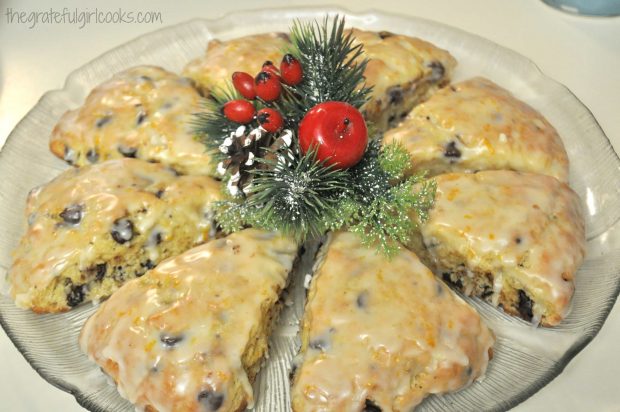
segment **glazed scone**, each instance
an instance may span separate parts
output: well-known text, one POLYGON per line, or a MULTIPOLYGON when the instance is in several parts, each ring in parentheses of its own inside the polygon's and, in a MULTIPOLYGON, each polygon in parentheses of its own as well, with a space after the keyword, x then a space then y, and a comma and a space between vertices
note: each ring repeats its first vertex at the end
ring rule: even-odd
POLYGON ((363 410, 390 412, 410 411, 429 394, 456 391, 465 387, 484 374, 491 354, 494 337, 476 312, 431 273, 412 252, 402 250, 390 260, 362 245, 357 234, 335 233, 323 248, 310 288, 304 316, 302 334, 302 362, 295 374, 292 391, 292 403, 294 412, 315 411, 359 412, 363 410))
POLYGON ((473 174, 457 173, 436 176, 437 188, 435 202, 428 219, 421 227, 421 232, 432 267, 447 281, 456 285, 468 295, 478 296, 496 305, 501 305, 506 312, 546 326, 556 325, 565 317, 574 289, 574 276, 583 260, 585 252, 585 230, 579 197, 565 184, 549 176, 509 171, 484 171, 473 174))
POLYGON ((398 127, 387 132, 384 137, 385 143, 400 142, 409 152, 412 159, 412 171, 429 170, 432 175, 449 172, 507 169, 549 175, 563 181, 568 180, 568 157, 560 137, 550 123, 538 112, 489 80, 482 78, 473 78, 441 90, 424 103, 416 107, 398 127))
POLYGON ((269 333, 277 311, 279 294, 285 286, 298 252, 297 244, 292 239, 273 233, 247 229, 224 238, 210 241, 162 263, 142 277, 127 283, 102 305, 83 327, 80 337, 80 348, 114 379, 121 394, 140 409, 152 412, 211 412, 243 411, 254 402, 251 384, 267 351, 269 333))
POLYGON ((191 131, 192 114, 199 110, 201 96, 189 80, 158 67, 140 65, 117 74, 91 91, 81 107, 65 113, 53 130, 50 142, 50 149, 55 155, 76 166, 82 166, 116 158, 127 157, 162 163, 184 174, 209 174, 213 167, 203 144, 196 140, 191 131))
MULTIPOLYGON (((356 29, 351 29, 356 40, 355 44, 363 43, 364 57, 370 59, 364 75, 368 86, 374 86, 370 100, 362 109, 365 116, 380 130, 384 130, 400 121, 415 105, 424 100, 438 88, 448 83, 456 63, 455 59, 446 51, 420 39, 386 32, 373 32, 356 29)), ((212 40, 208 46, 206 55, 189 63, 183 71, 184 75, 193 79, 206 90, 224 86, 235 71, 244 71, 253 75, 257 74, 265 60, 271 60, 278 67, 284 51, 291 47, 288 37, 280 33, 272 33, 248 36, 227 41, 212 40)))
POLYGON ((8 274, 12 296, 19 307, 30 308, 36 312, 56 312, 68 310, 84 301, 106 298, 126 281, 139 276, 165 258, 182 252, 208 239, 212 234, 211 202, 220 199, 220 184, 208 176, 179 176, 160 164, 153 164, 135 159, 118 159, 78 169, 69 169, 47 184, 30 192, 27 203, 28 228, 14 253, 14 260, 8 274))
POLYGON ((355 44, 362 43, 365 52, 364 57, 370 59, 364 74, 367 84, 373 87, 370 101, 361 109, 367 119, 380 131, 385 130, 401 121, 410 111, 414 106, 425 100, 439 88, 449 83, 457 61, 446 51, 422 39, 386 32, 375 32, 353 29, 353 35, 356 40, 355 44))
POLYGON ((246 72, 253 76, 257 75, 261 70, 263 63, 269 60, 278 68, 284 54, 291 44, 288 35, 281 33, 267 33, 241 37, 226 41, 215 39, 208 43, 205 55, 195 59, 188 63, 181 74, 194 80, 206 95, 210 90, 226 88, 226 84, 232 82, 232 74, 237 71, 246 72))

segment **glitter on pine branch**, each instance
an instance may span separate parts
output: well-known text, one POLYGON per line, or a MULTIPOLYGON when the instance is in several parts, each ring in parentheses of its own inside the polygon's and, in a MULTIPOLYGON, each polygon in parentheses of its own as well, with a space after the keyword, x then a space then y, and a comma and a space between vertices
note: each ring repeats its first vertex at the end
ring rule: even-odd
POLYGON ((315 151, 311 151, 304 155, 298 153, 293 149, 289 149, 284 153, 272 152, 273 156, 267 156, 257 161, 264 167, 256 168, 248 197, 242 202, 229 201, 221 202, 216 206, 216 218, 223 230, 229 232, 238 230, 246 226, 252 226, 267 230, 278 230, 301 241, 311 237, 320 236, 340 219, 339 204, 350 194, 348 173, 317 161, 315 151))
POLYGON ((293 45, 293 53, 300 62, 304 70, 303 81, 295 87, 285 87, 284 100, 279 104, 279 108, 288 119, 296 122, 300 121, 308 110, 320 103, 328 101, 340 101, 348 103, 359 109, 367 102, 372 88, 366 87, 364 74, 368 61, 363 55, 363 48, 361 44, 354 45, 354 38, 351 32, 345 33, 345 19, 335 16, 331 21, 327 16, 320 25, 318 22, 306 23, 296 21, 291 30, 291 38, 293 45))
POLYGON ((391 257, 403 244, 407 244, 418 224, 425 221, 433 204, 436 188, 435 181, 426 180, 423 173, 403 179, 410 164, 409 154, 400 145, 392 144, 382 147, 375 141, 370 143, 365 156, 360 163, 350 170, 351 185, 353 196, 344 200, 341 209, 345 214, 343 224, 349 226, 349 230, 361 236, 363 243, 368 246, 376 245, 381 252, 391 257))

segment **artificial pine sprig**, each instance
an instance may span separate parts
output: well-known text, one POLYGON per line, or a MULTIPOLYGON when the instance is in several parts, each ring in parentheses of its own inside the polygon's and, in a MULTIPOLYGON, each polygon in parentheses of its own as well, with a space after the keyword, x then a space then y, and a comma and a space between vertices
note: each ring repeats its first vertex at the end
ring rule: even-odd
POLYGON ((336 16, 331 24, 327 16, 321 25, 317 22, 307 23, 295 21, 291 30, 291 40, 293 44, 293 54, 299 61, 304 69, 304 77, 300 84, 292 88, 286 86, 283 102, 279 104, 279 108, 291 122, 299 122, 307 111, 318 104, 328 101, 339 101, 348 103, 359 109, 367 102, 372 88, 365 85, 364 80, 364 74, 368 61, 363 55, 363 48, 361 44, 354 45, 355 40, 351 32, 345 34, 345 19, 336 16))

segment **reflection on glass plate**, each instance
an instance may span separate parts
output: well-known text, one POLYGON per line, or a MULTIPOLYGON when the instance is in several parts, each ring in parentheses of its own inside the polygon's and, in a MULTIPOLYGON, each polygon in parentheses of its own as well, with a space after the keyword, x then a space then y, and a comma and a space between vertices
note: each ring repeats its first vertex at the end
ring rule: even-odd
MULTIPOLYGON (((266 31, 287 31, 293 18, 311 19, 323 17, 326 11, 345 13, 349 25, 371 30, 386 30, 426 39, 451 52, 460 62, 455 74, 456 81, 476 75, 488 77, 543 113, 562 135, 571 163, 571 185, 583 200, 586 217, 588 244, 586 261, 577 275, 571 314, 557 328, 535 329, 525 322, 508 316, 475 299, 468 299, 481 313, 499 339, 486 378, 463 391, 445 396, 430 396, 418 409, 424 411, 464 411, 505 410, 529 397, 561 372, 566 365, 598 332, 612 307, 620 289, 620 186, 620 161, 593 116, 568 89, 545 76, 526 58, 477 36, 430 21, 375 12, 355 14, 338 9, 318 9, 285 9, 236 13, 217 20, 196 20, 160 30, 132 41, 109 52, 70 74, 63 89, 47 93, 13 131, 0 155, 0 225, 3 229, 0 245, 0 266, 4 274, 10 265, 11 253, 25 227, 23 208, 28 190, 55 177, 66 165, 47 150, 48 138, 55 123, 64 112, 79 105, 91 89, 117 72, 138 64, 155 64, 178 73, 187 61, 204 53, 207 41, 215 37, 226 39, 266 31)), ((16 308, 8 297, 0 296, 0 320, 6 332, 33 367, 52 384, 74 395, 80 404, 92 411, 130 411, 134 408, 119 396, 100 370, 78 350, 77 337, 82 324, 95 308, 87 305, 65 314, 55 315, 38 315, 16 308)), ((308 251, 303 264, 296 273, 289 293, 295 304, 286 308, 271 342, 270 356, 255 384, 258 411, 289 411, 289 369, 298 344, 296 335, 304 301, 303 276, 312 269, 308 251)))

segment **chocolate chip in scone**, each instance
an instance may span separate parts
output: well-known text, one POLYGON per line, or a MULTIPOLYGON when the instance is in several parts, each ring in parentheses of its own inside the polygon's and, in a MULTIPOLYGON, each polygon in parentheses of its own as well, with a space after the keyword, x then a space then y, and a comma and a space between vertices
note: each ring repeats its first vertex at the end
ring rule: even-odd
POLYGON ((146 111, 142 110, 138 113, 136 120, 136 125, 141 125, 147 117, 146 111))
POLYGON ((96 121, 95 125, 97 128, 101 128, 108 124, 112 119, 112 117, 110 116, 105 116, 100 118, 96 121))
POLYGON ((74 225, 79 224, 83 216, 83 207, 80 205, 70 205, 62 211, 59 215, 63 220, 66 224, 74 225))
POLYGON ((402 103, 404 99, 404 94, 402 88, 399 86, 392 86, 394 87, 390 87, 387 91, 389 98, 389 104, 392 105, 398 105, 402 103))
POLYGON ((98 264, 93 268, 90 269, 95 273, 95 280, 99 282, 101 282, 105 276, 105 275, 107 271, 107 264, 105 263, 100 263, 102 264, 98 264))
POLYGON ((519 294, 518 311, 522 318, 528 321, 531 321, 533 317, 533 302, 529 297, 523 290, 519 290, 519 294))
POLYGON ((392 124, 396 120, 396 116, 394 115, 390 115, 392 116, 389 116, 388 120, 388 124, 392 124))
POLYGON ((147 243, 147 246, 151 247, 159 245, 162 241, 163 240, 162 233, 160 230, 156 229, 154 230, 153 230, 149 236, 147 243))
POLYGON ((146 261, 141 263, 140 266, 149 270, 155 267, 156 265, 151 259, 147 259, 146 261))
POLYGON ((70 291, 67 295, 67 305, 70 307, 74 307, 78 305, 83 302, 85 297, 86 291, 86 285, 76 285, 71 287, 70 291))
POLYGON ((378 32, 378 34, 381 39, 385 39, 394 36, 394 34, 388 31, 382 31, 378 32))
POLYGON ((123 244, 131 240, 134 236, 134 227, 132 221, 126 218, 121 218, 114 221, 111 228, 111 235, 114 240, 119 244, 123 244))
POLYGON ((139 80, 143 82, 151 82, 154 80, 150 77, 145 75, 142 75, 138 77, 139 80))
POLYGON ((75 150, 74 150, 68 146, 65 146, 64 151, 63 160, 65 160, 68 164, 73 165, 75 164, 76 158, 76 154, 75 150))
POLYGON ((442 272, 442 277, 445 282, 459 289, 462 289, 463 285, 461 279, 456 278, 456 280, 453 280, 450 272, 444 272, 443 274, 442 272))
POLYGON ((117 149, 124 157, 131 158, 135 158, 137 154, 137 148, 124 146, 125 145, 118 145, 117 149))
POLYGON ((96 163, 99 159, 99 155, 95 149, 89 149, 86 154, 86 156, 87 160, 91 163, 96 163))
POLYGON ((224 400, 224 395, 220 393, 209 390, 204 390, 198 394, 197 398, 198 402, 202 405, 203 411, 208 412, 213 412, 219 410, 223 404, 224 400))
POLYGON ((442 63, 441 63, 437 61, 433 61, 428 64, 428 66, 431 70, 431 72, 430 81, 435 82, 442 80, 445 74, 445 68, 442 63))
POLYGON ((372 401, 366 398, 364 408, 362 411, 363 412, 380 412, 382 411, 381 408, 372 401))
POLYGON ((182 335, 172 335, 164 333, 163 332, 160 336, 160 340, 166 349, 170 349, 174 348, 177 344, 184 340, 184 336, 182 335))
POLYGON ((159 189, 159 191, 158 189, 156 193, 155 191, 155 195, 156 197, 161 199, 163 196, 165 192, 165 189, 159 189))
POLYGON ((456 142, 454 141, 450 141, 446 146, 444 150, 444 156, 449 158, 453 158, 456 159, 461 157, 461 152, 456 146, 456 142))
POLYGON ((358 308, 362 309, 366 308, 369 302, 369 292, 367 291, 363 291, 357 296, 356 303, 356 304, 358 308))
POLYGON ((521 237, 516 237, 515 239, 515 243, 517 244, 521 244, 522 240, 521 237))

